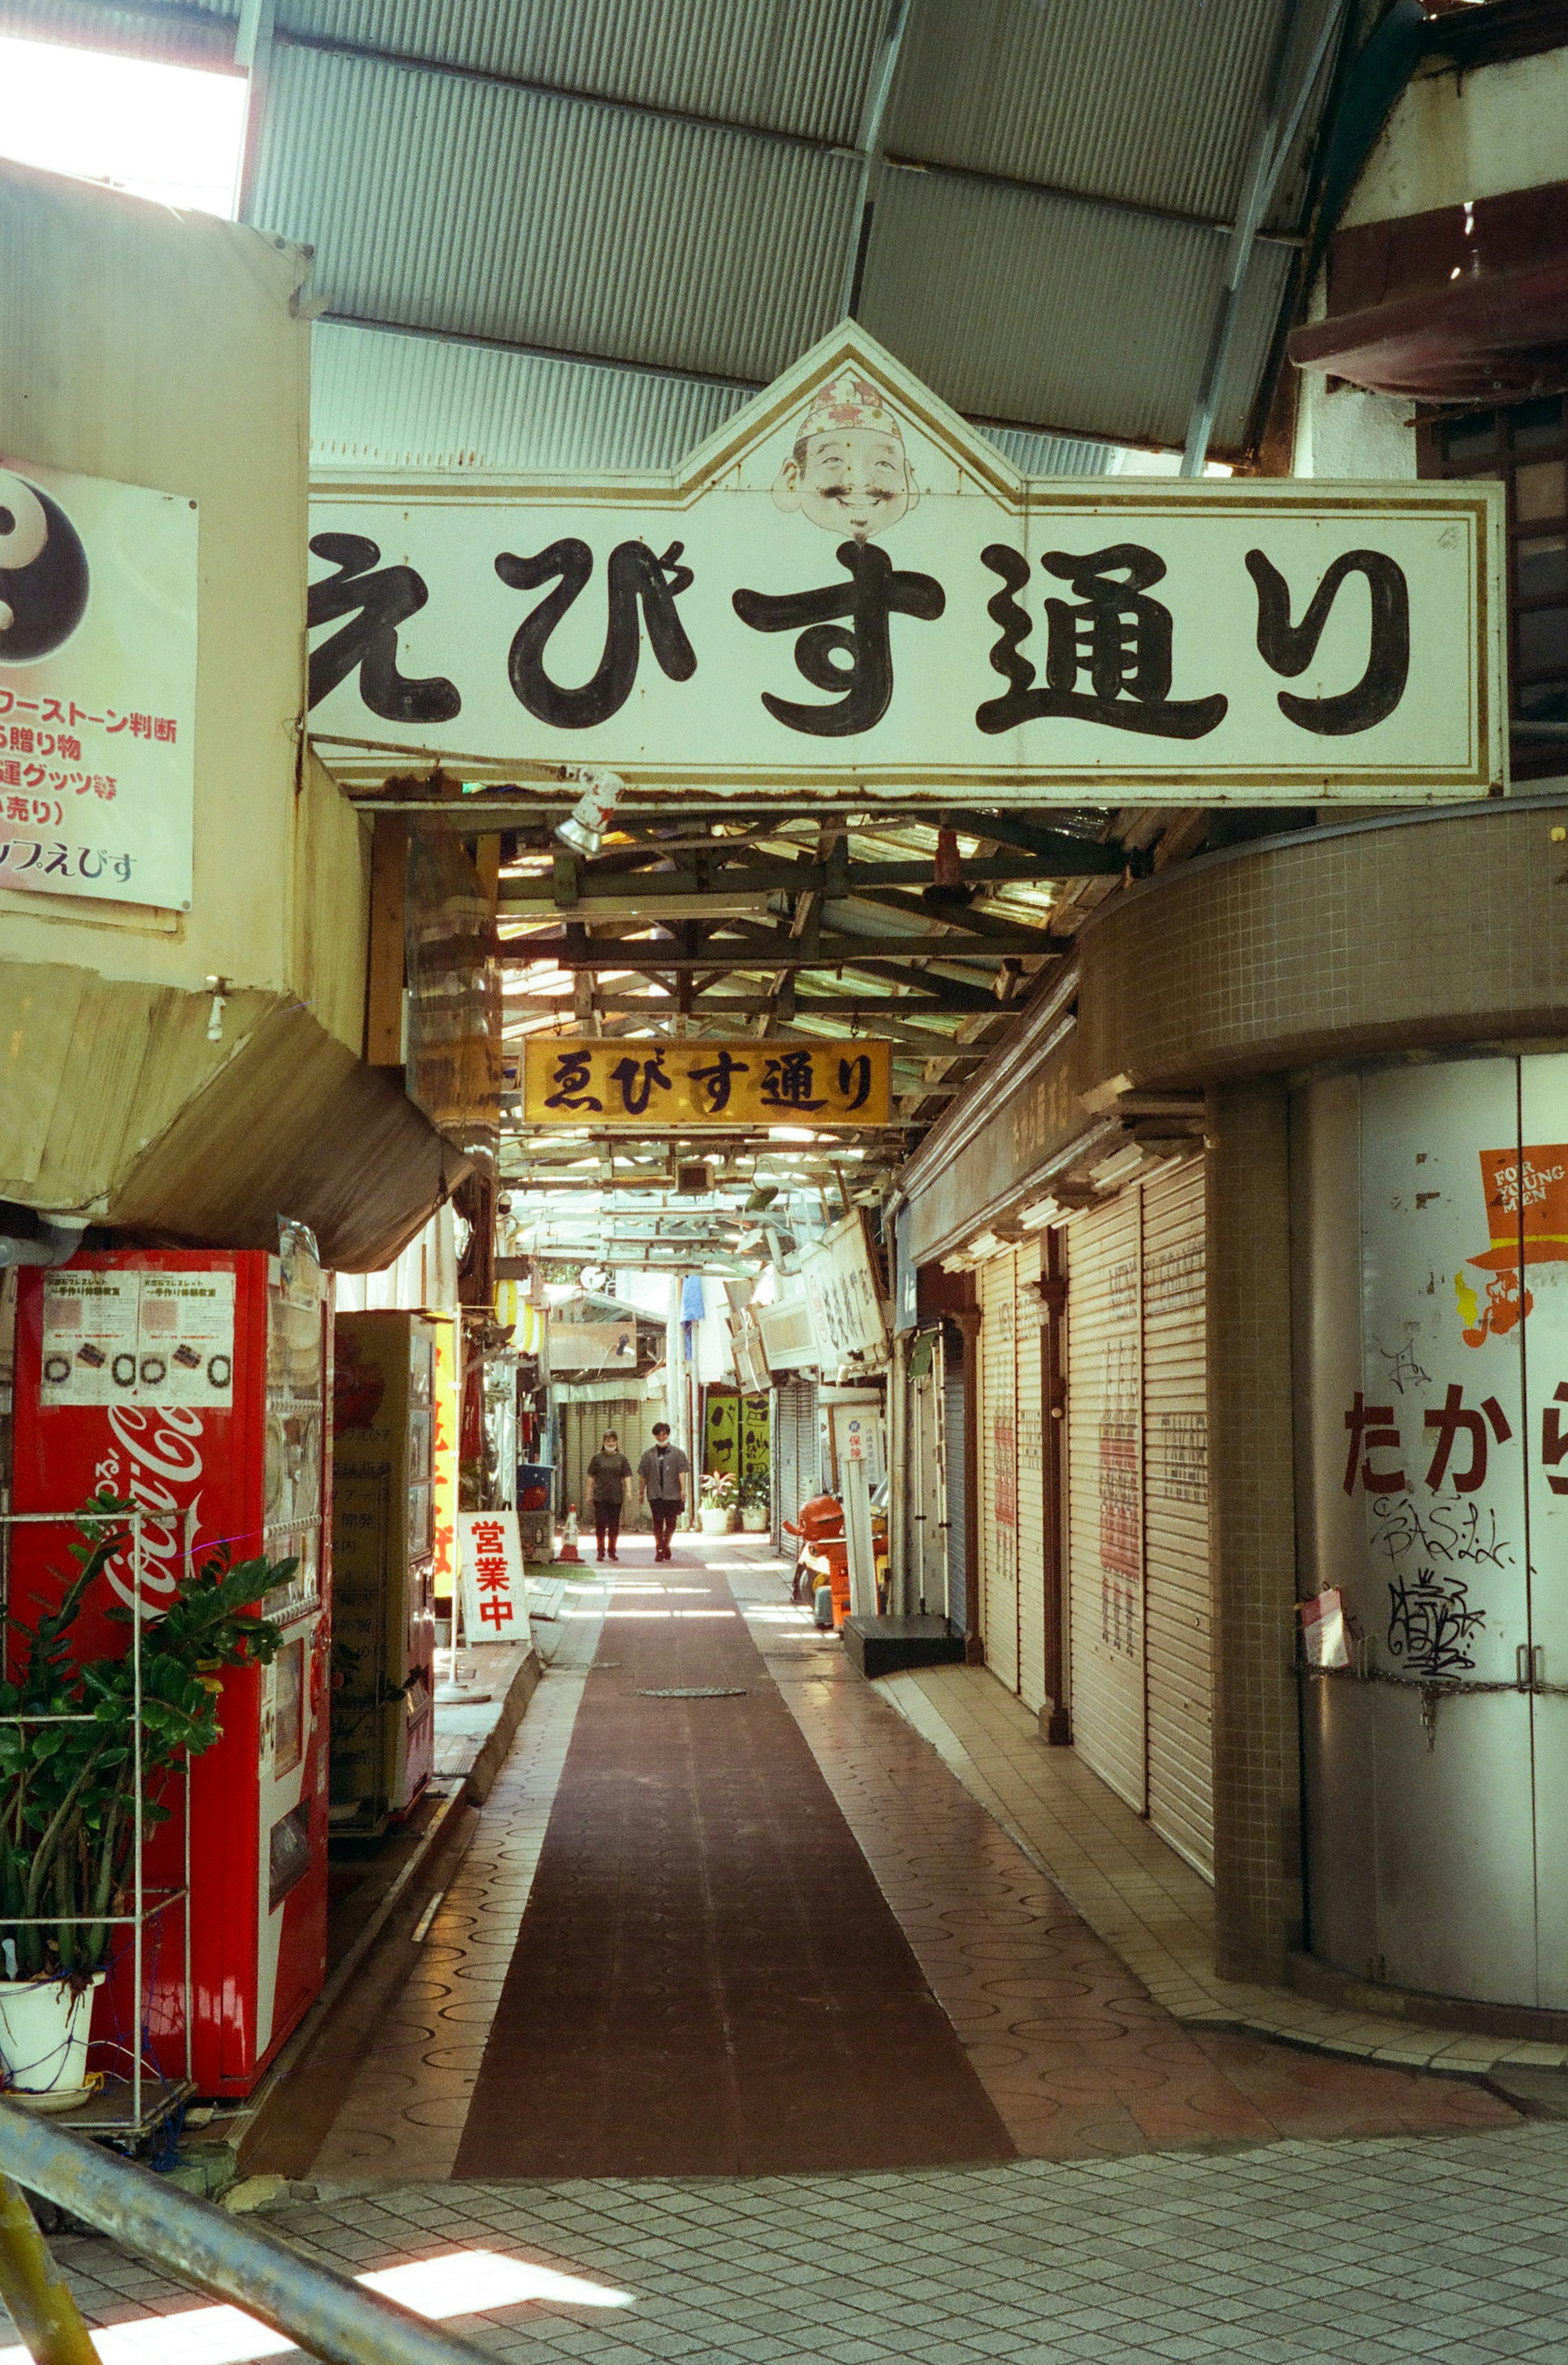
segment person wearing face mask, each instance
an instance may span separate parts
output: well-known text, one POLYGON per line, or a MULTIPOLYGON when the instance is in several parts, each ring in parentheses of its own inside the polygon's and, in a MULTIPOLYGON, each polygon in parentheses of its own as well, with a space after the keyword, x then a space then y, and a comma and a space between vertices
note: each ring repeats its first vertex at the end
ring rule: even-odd
POLYGON ((671 1558, 670 1537, 685 1504, 685 1481, 690 1468, 688 1457, 678 1447, 672 1444, 669 1425, 664 1422, 654 1424, 652 1446, 643 1455, 638 1467, 639 1500, 647 1502, 654 1530, 656 1561, 668 1562, 671 1558))
POLYGON ((596 1533, 598 1562, 608 1559, 618 1562, 618 1538, 626 1482, 633 1475, 632 1464, 620 1450, 617 1432, 605 1432, 600 1450, 590 1458, 587 1471, 589 1496, 596 1533))

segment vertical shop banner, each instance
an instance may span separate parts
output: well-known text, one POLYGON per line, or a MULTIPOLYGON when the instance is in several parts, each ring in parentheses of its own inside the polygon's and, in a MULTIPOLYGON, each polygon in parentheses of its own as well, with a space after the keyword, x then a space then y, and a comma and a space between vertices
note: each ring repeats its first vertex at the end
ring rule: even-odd
POLYGON ((197 622, 198 507, 190 498, 0 459, 0 888, 188 910, 192 892, 197 622))
POLYGON ((524 1567, 517 1514, 510 1510, 458 1513, 461 1564, 461 1603, 465 1640, 470 1643, 528 1639, 524 1567))
POLYGON ((434 1319, 435 1356, 431 1480, 433 1542, 432 1556, 433 1593, 437 1600, 452 1601, 458 1574, 457 1548, 460 1389, 458 1325, 450 1319, 434 1319))

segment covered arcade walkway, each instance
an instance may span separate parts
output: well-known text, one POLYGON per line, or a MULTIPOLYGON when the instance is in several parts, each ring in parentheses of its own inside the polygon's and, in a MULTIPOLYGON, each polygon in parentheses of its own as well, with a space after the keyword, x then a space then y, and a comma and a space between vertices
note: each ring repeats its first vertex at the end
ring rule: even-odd
POLYGON ((1180 2023, 1089 1927, 919 1734, 789 1602, 788 1569, 751 1540, 679 1538, 674 1564, 655 1572, 647 1539, 631 1536, 610 1586, 590 1562, 543 1637, 554 1654, 462 1864, 392 2008, 374 2024, 328 2115, 309 2094, 279 2155, 249 2163, 316 2181, 710 2177, 924 2169, 1022 2158, 1084 2159, 1186 2146, 1476 2128, 1513 2122, 1509 2107, 1484 2087, 1180 2023))

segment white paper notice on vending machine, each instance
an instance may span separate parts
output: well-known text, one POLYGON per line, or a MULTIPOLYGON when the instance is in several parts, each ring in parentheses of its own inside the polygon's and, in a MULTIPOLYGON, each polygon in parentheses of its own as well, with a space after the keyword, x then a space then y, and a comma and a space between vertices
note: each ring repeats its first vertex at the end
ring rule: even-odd
POLYGON ((43 1283, 41 1400, 44 1407, 138 1405, 231 1407, 235 1317, 235 1281, 231 1270, 187 1271, 88 1270, 50 1272, 43 1283))

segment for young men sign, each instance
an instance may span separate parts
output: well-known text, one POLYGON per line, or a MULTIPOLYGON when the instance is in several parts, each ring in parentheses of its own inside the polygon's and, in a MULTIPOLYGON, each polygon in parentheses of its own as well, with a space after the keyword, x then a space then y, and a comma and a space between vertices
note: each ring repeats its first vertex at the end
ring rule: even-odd
POLYGON ((644 789, 950 796, 962 790, 991 801, 1411 800, 1483 794, 1503 780, 1499 487, 1271 480, 1026 479, 855 325, 846 323, 668 476, 318 482, 312 510, 310 701, 316 732, 493 768, 528 759, 603 768, 644 789))

